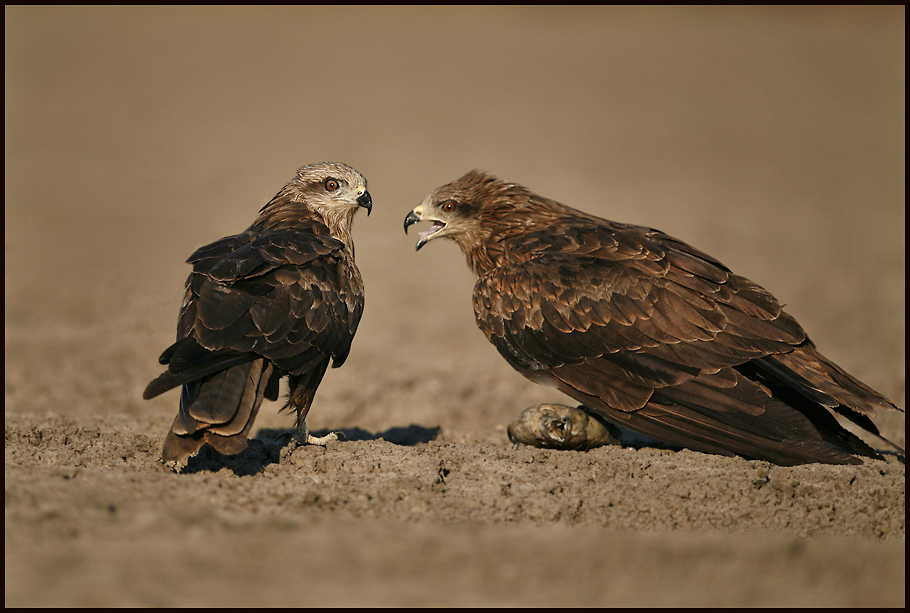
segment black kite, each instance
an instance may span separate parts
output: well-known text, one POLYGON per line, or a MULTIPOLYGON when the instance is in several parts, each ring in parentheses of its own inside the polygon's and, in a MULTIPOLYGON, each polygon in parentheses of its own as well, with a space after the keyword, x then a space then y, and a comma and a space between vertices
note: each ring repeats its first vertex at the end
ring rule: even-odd
POLYGON ((477 324, 506 360, 529 380, 558 388, 610 422, 660 441, 704 452, 766 460, 783 465, 810 463, 857 464, 860 456, 880 457, 868 444, 839 425, 832 411, 876 435, 880 434, 871 419, 876 409, 901 409, 821 355, 800 326, 764 288, 732 272, 714 258, 658 230, 614 222, 589 215, 475 170, 455 181, 435 190, 405 218, 405 227, 422 220, 433 222, 431 230, 420 234, 417 250, 434 238, 449 237, 459 245, 476 277, 473 300, 477 324))
POLYGON ((180 409, 165 441, 162 458, 173 462, 194 453, 206 442, 225 454, 235 454, 246 448, 248 436, 263 398, 277 400, 279 378, 289 375, 289 397, 285 408, 296 409, 297 440, 301 442, 324 442, 309 435, 304 421, 329 362, 336 368, 346 360, 363 310, 363 283, 355 261, 350 225, 359 206, 371 211, 372 203, 363 175, 346 164, 327 162, 300 167, 292 180, 262 208, 256 221, 245 231, 199 248, 188 260, 192 267, 179 317, 176 343, 164 351, 159 360, 169 368, 146 387, 143 397, 148 399, 181 385, 180 409))

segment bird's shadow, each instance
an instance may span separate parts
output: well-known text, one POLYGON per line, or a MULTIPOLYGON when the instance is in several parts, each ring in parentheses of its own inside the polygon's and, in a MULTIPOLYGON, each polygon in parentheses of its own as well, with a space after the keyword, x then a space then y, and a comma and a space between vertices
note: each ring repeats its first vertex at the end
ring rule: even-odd
MULTIPOLYGON (((209 445, 204 445, 196 455, 188 459, 187 464, 180 470, 180 474, 192 474, 202 472, 216 472, 226 467, 238 476, 247 476, 257 474, 269 465, 279 463, 282 449, 288 445, 295 430, 282 428, 265 428, 260 430, 254 438, 250 439, 247 449, 233 456, 222 455, 209 445)), ((426 427, 413 424, 408 426, 390 428, 382 432, 370 432, 357 427, 334 430, 311 431, 312 436, 321 437, 335 431, 342 442, 357 441, 383 440, 399 446, 412 446, 434 440, 440 432, 440 427, 426 427)))

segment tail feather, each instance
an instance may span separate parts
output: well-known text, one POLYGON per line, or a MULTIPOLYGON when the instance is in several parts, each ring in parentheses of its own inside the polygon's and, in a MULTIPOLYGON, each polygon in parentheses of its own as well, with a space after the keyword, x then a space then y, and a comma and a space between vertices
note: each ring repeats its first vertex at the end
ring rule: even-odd
POLYGON ((228 369, 201 380, 185 384, 181 396, 180 410, 165 441, 162 457, 167 461, 180 460, 198 451, 207 441, 222 453, 230 455, 241 451, 247 447, 247 438, 266 391, 270 386, 274 369, 272 364, 261 358, 228 369))
MULTIPOLYGON (((224 437, 233 437, 248 432, 262 402, 273 368, 272 364, 261 359, 250 363, 252 367, 247 377, 246 384, 243 389, 237 411, 231 420, 222 424, 210 426, 209 432, 224 437)), ((247 438, 243 436, 239 438, 247 438)))
POLYGON ((754 365, 768 375, 793 388, 814 401, 829 408, 841 406, 851 409, 860 415, 871 417, 877 408, 901 410, 886 398, 842 369, 817 351, 813 344, 806 344, 796 348, 790 353, 764 357, 754 361, 754 365))
POLYGON ((178 435, 172 427, 165 440, 162 453, 162 459, 165 461, 179 461, 198 452, 205 442, 205 431, 201 430, 191 434, 185 435, 178 435))
POLYGON ((251 377, 258 379, 262 359, 229 368, 214 375, 203 382, 199 393, 185 409, 188 414, 197 421, 211 426, 231 423, 239 413, 244 411, 244 393, 249 385, 251 377))
POLYGON ((873 457, 879 457, 869 445, 839 425, 829 409, 877 437, 903 454, 904 450, 882 436, 871 418, 878 409, 902 409, 819 353, 810 342, 797 348, 791 353, 763 357, 741 365, 737 369, 765 385, 776 395, 808 417, 826 441, 851 453, 873 457))

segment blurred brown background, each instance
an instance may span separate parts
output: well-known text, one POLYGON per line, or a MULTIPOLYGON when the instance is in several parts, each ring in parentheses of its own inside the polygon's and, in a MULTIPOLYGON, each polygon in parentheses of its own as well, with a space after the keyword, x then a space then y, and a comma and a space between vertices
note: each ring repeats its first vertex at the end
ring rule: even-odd
MULTIPOLYGON (((27 424, 64 416, 78 424, 163 438, 177 404, 173 395, 143 403, 140 391, 158 373, 157 356, 171 341, 188 266, 182 262, 198 246, 246 228, 261 205, 305 163, 339 159, 366 175, 375 205, 372 217, 359 216, 353 230, 368 302, 349 362, 326 377, 308 421, 312 428, 357 427, 373 431, 411 424, 440 428, 455 438, 502 438, 502 427, 526 405, 557 397, 514 374, 476 329, 470 304, 472 279, 455 244, 435 243, 415 255, 416 236, 402 233, 403 216, 433 188, 477 167, 602 217, 660 228, 706 251, 775 294, 829 357, 903 406, 905 340, 905 8, 293 7, 5 7, 6 179, 5 235, 6 421, 27 424)), ((290 419, 265 406, 256 425, 287 428, 290 419)), ((882 424, 890 438, 904 441, 903 416, 882 424)))

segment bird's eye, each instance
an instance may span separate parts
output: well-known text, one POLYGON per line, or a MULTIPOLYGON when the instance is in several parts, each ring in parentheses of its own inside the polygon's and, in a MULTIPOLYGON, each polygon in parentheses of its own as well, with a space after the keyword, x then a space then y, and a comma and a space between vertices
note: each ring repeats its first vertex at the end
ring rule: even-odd
POLYGON ((444 203, 442 207, 443 211, 449 213, 453 212, 456 208, 456 204, 451 201, 447 201, 449 202, 444 203))
POLYGON ((325 182, 325 189, 329 191, 333 191, 337 189, 339 186, 338 181, 334 179, 327 179, 325 182))

